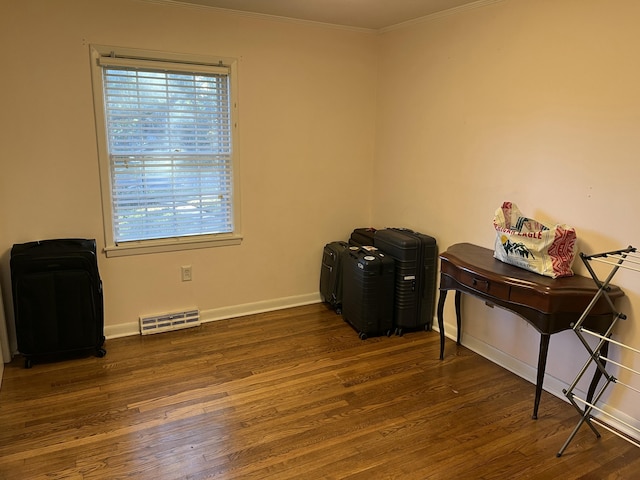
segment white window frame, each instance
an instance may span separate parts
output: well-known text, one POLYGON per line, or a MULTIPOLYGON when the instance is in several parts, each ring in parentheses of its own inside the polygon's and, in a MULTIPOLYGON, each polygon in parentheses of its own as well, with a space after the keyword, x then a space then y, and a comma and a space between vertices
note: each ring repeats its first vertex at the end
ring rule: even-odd
POLYGON ((101 186, 103 217, 105 236, 105 253, 107 257, 161 252, 219 246, 238 245, 242 241, 240 207, 238 137, 237 59, 226 57, 212 57, 197 55, 189 55, 91 44, 90 49, 94 104, 101 186), (233 232, 229 233, 185 236, 158 239, 116 242, 114 235, 110 158, 109 157, 104 98, 103 75, 100 58, 113 56, 133 62, 160 62, 185 65, 190 71, 197 72, 199 68, 204 69, 221 65, 228 67, 230 73, 232 142, 232 186, 233 232))

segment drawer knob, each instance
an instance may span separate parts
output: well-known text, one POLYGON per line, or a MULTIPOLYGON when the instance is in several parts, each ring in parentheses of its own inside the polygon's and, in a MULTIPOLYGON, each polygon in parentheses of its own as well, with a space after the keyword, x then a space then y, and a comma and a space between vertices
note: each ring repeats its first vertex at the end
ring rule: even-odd
POLYGON ((489 287, 489 281, 487 280, 481 280, 474 278, 472 281, 472 285, 475 287, 479 285, 477 284, 484 284, 485 287, 488 291, 489 287))

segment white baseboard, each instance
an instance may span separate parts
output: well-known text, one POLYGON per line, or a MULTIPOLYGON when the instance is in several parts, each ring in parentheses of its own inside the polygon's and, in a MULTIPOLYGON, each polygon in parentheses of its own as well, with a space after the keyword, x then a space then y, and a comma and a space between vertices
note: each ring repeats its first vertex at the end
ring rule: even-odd
POLYGON ((140 328, 139 321, 132 322, 113 325, 104 325, 104 331, 106 339, 112 339, 140 334, 140 328))
MULTIPOLYGON (((204 323, 249 315, 310 304, 319 303, 321 300, 319 293, 300 295, 250 303, 200 311, 200 318, 202 323, 204 323)), ((138 318, 133 321, 114 325, 105 325, 104 329, 106 338, 110 339, 141 334, 138 318)))
MULTIPOLYGON (((470 335, 464 335, 463 346, 528 381, 535 385, 537 374, 537 368, 509 355, 494 347, 470 335)), ((640 421, 631 417, 607 404, 599 406, 606 414, 595 411, 593 416, 630 437, 640 441, 636 429, 640 429, 640 421)), ((562 390, 570 387, 567 383, 545 372, 543 384, 543 390, 566 402, 570 403, 562 390)), ((457 334, 456 325, 447 325, 445 329, 445 336, 455 342, 457 334)), ((586 398, 587 393, 575 387, 574 391, 577 397, 586 398)), ((439 332, 437 318, 434 322, 434 330, 439 332)), ((581 419, 576 413, 576 423, 581 419)), ((545 409, 542 403, 539 408, 545 409)))

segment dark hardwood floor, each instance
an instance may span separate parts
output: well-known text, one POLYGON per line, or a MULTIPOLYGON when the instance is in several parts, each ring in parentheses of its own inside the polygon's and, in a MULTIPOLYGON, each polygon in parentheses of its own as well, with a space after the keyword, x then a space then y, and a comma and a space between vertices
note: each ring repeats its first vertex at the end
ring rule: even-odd
POLYGON ((106 342, 107 357, 77 359, 25 368, 19 357, 6 367, 0 397, 0 479, 266 479, 600 479, 640 479, 640 449, 604 430, 600 440, 584 425, 560 459, 556 454, 579 419, 577 412, 567 403, 544 392, 537 422, 530 418, 535 386, 462 347, 448 346, 445 361, 438 361, 439 343, 437 332, 420 332, 363 340, 338 316, 320 304, 211 323, 184 331, 110 340, 106 342))

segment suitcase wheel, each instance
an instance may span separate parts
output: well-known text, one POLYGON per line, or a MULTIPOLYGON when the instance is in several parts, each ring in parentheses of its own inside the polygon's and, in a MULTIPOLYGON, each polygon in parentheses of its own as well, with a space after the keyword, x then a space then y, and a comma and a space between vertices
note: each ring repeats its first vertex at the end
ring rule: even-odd
POLYGON ((105 349, 104 348, 100 348, 96 350, 96 357, 101 358, 103 358, 106 354, 107 353, 105 349))
POLYGON ((402 328, 401 327, 397 327, 395 331, 395 335, 400 336, 404 335, 403 334, 402 328))
POLYGON ((362 340, 366 340, 367 338, 367 334, 364 332, 360 332, 359 334, 359 338, 362 340))

